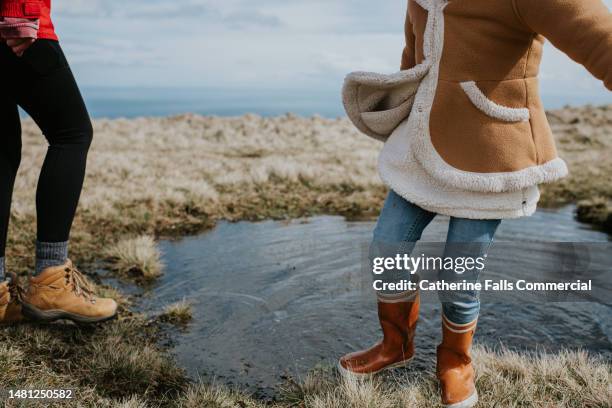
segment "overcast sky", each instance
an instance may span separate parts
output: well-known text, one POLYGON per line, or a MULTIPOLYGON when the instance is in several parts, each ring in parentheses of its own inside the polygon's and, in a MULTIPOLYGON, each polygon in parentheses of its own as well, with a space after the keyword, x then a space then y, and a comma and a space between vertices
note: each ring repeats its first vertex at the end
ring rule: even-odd
MULTIPOLYGON (((202 86, 267 88, 337 87, 345 74, 358 69, 386 72, 397 71, 403 40, 403 24, 406 2, 401 0, 120 0, 54 0, 54 19, 64 48, 81 84, 89 86, 202 86)), ((542 72, 544 93, 573 93, 593 96, 594 100, 610 99, 610 94, 603 91, 601 83, 592 79, 585 70, 554 49, 547 47, 542 72)), ((610 8, 612 0, 605 0, 610 8)))

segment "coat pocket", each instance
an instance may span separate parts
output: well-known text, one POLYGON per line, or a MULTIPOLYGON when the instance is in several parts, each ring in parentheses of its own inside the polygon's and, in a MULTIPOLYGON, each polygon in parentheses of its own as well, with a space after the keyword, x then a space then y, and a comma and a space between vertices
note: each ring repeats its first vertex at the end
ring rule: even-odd
POLYGON ((514 108, 501 105, 491 100, 485 95, 474 81, 460 82, 460 84, 464 92, 475 107, 486 115, 504 122, 525 122, 530 120, 530 113, 528 108, 514 108))

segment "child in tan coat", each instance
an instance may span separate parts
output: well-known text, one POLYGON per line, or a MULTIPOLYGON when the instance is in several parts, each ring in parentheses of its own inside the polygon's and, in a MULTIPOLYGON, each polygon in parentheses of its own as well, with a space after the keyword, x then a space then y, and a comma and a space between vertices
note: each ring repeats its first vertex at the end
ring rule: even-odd
MULTIPOLYGON (((451 215, 447 244, 474 244, 473 258, 486 254, 501 219, 532 215, 539 199, 538 184, 557 180, 567 175, 567 167, 557 153, 539 94, 538 75, 545 38, 586 68, 612 91, 612 16, 601 0, 409 0, 405 29, 406 41, 400 73, 389 75, 354 73, 347 78, 344 100, 350 119, 365 133, 385 142, 379 161, 380 178, 392 189, 378 221, 372 245, 372 256, 380 254, 380 248, 402 246, 410 251, 429 222, 438 214, 451 215)), ((441 384, 442 402, 446 407, 459 408, 474 406, 478 400, 470 351, 479 311, 478 295, 469 302, 443 301, 443 339, 438 349, 437 374, 441 384)), ((418 315, 418 293, 390 294, 378 292, 379 319, 385 338, 371 349, 343 356, 339 364, 341 371, 363 376, 406 363, 414 353, 413 337, 418 315)), ((442 273, 440 279, 450 279, 442 273)))

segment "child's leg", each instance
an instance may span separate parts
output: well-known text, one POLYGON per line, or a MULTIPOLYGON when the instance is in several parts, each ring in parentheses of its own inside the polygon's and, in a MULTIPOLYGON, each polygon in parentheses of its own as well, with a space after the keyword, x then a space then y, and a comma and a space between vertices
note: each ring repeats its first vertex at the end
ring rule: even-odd
MULTIPOLYGON (((471 358, 471 348, 480 306, 477 291, 455 291, 438 293, 443 306, 442 327, 442 341, 437 350, 437 376, 439 380, 443 407, 472 407, 478 402, 478 395, 475 385, 475 374, 471 358)), ((500 220, 476 220, 451 218, 444 257, 452 257, 455 261, 455 269, 442 269, 439 273, 439 279, 449 282, 460 282, 464 280, 471 282, 477 282, 480 272, 475 266, 477 258, 484 257, 492 243, 495 232, 500 223, 500 220), (456 263, 465 258, 475 259, 468 264, 464 261, 456 263)))
MULTIPOLYGON (((391 190, 386 200, 382 211, 378 219, 370 249, 370 261, 373 262, 375 258, 384 257, 394 257, 398 254, 410 254, 421 237, 423 231, 436 215, 417 206, 407 201, 391 190)), ((380 275, 374 275, 374 279, 381 280, 391 283, 398 282, 403 279, 410 280, 411 276, 409 272, 403 271, 396 273, 392 271, 387 271, 380 275)), ((402 294, 401 291, 380 291, 377 293, 379 301, 398 301, 402 294)))
MULTIPOLYGON (((470 258, 475 259, 484 257, 490 247, 501 220, 480 220, 453 218, 450 221, 444 257, 459 258, 470 258)), ((480 310, 479 294, 475 291, 458 291, 450 293, 441 293, 441 299, 444 314, 449 321, 458 325, 470 323, 477 318, 480 310)), ((466 269, 457 271, 444 269, 439 272, 439 279, 449 282, 466 280, 470 282, 477 282, 481 270, 475 269, 470 271, 466 269)))
MULTIPOLYGON (((417 291, 377 291, 378 299, 377 305, 379 322, 383 333, 383 339, 371 348, 346 355, 341 358, 338 366, 341 373, 349 372, 355 375, 370 375, 391 368, 407 364, 414 355, 414 338, 419 310, 419 299, 417 291)), ((399 253, 410 253, 425 228, 435 215, 408 202, 392 191, 388 196, 374 232, 374 238, 370 248, 370 258, 371 262, 378 257, 394 257, 399 253)), ((374 274, 375 279, 387 282, 397 282, 400 278, 410 279, 410 274, 396 274, 385 271, 383 275, 374 274)))

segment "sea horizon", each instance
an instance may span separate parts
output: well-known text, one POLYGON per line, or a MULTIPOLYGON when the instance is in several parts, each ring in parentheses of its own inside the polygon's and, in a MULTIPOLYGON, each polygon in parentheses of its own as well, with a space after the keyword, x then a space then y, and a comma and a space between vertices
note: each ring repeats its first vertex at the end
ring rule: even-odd
MULTIPOLYGON (((94 118, 125 118, 170 116, 189 113, 204 115, 225 116, 239 116, 247 114, 254 114, 266 117, 280 116, 289 113, 306 117, 317 115, 328 118, 335 118, 345 116, 342 104, 339 85, 336 89, 332 87, 321 89, 252 89, 209 87, 117 87, 83 86, 81 90, 90 114, 94 118)), ((567 106, 601 105, 612 104, 612 98, 608 93, 583 94, 561 93, 557 94, 543 92, 542 97, 546 109, 558 109, 567 106)))

